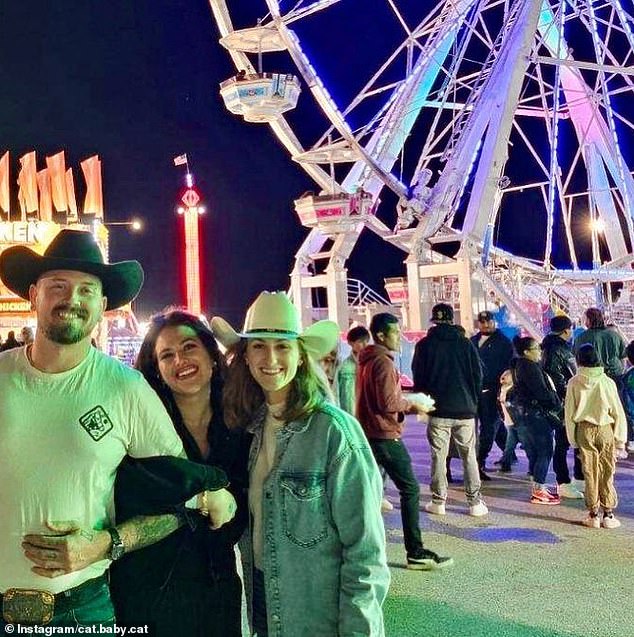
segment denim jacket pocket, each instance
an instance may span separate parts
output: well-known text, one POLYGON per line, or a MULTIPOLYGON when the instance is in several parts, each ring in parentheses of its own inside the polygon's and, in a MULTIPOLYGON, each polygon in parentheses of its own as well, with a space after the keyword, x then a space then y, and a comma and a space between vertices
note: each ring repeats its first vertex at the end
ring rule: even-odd
POLYGON ((326 492, 325 475, 316 473, 288 473, 280 475, 280 484, 282 495, 282 511, 284 531, 286 535, 291 541, 299 546, 306 548, 316 545, 327 536, 328 530, 326 508, 326 492))

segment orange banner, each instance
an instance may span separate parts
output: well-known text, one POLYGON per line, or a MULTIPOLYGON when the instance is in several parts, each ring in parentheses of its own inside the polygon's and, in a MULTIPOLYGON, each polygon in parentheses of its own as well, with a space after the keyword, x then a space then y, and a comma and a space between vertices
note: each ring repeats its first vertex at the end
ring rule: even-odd
POLYGON ((48 169, 44 169, 37 173, 37 180, 39 192, 39 217, 41 221, 52 221, 52 205, 51 190, 50 177, 48 169))
POLYGON ((78 213, 75 194, 74 181, 72 168, 68 168, 65 174, 66 192, 68 207, 68 215, 67 220, 69 223, 78 222, 78 213))
POLYGON ((95 155, 81 162, 81 167, 85 178, 87 189, 84 205, 83 214, 94 214, 96 218, 103 219, 103 202, 102 187, 101 164, 99 157, 95 155))
POLYGON ((21 220, 26 221, 26 214, 38 211, 38 189, 36 163, 36 153, 33 151, 20 158, 21 169, 18 175, 18 180, 19 190, 18 195, 21 211, 21 220))
POLYGON ((49 172, 52 200, 55 208, 59 213, 68 210, 65 176, 65 157, 64 150, 52 156, 46 157, 46 164, 49 172))
POLYGON ((9 153, 7 150, 0 160, 0 206, 10 219, 10 200, 9 177, 9 153))

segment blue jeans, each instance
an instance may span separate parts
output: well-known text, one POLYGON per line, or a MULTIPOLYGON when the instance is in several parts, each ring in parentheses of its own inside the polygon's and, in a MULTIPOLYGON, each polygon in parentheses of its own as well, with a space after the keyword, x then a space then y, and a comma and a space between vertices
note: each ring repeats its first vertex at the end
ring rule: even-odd
POLYGON ((508 468, 517 460, 515 449, 520 442, 516 424, 507 428, 507 437, 504 452, 501 461, 501 466, 508 468))
POLYGON ((405 548, 408 556, 418 556, 423 549, 422 538, 419 523, 420 485, 414 474, 409 453, 401 439, 392 440, 370 439, 369 443, 378 465, 383 467, 399 492, 401 504, 401 514, 405 548))
POLYGON ((504 450, 506 441, 506 430, 501 419, 498 404, 496 391, 490 389, 482 392, 480 396, 478 407, 478 420, 479 434, 477 444, 477 458, 480 469, 484 471, 487 458, 495 442, 501 450, 504 450))
POLYGON ((518 434, 529 460, 529 470, 536 484, 545 484, 549 466, 553 455, 553 428, 547 417, 538 410, 522 410, 521 416, 518 416, 516 425, 518 434))
MULTIPOLYGON (((81 597, 79 603, 75 606, 62 612, 55 612, 52 619, 46 626, 70 627, 87 626, 103 626, 114 627, 115 617, 108 586, 105 580, 98 588, 92 589, 85 597, 81 597)), ((0 627, 2 635, 6 632, 4 628, 8 624, 0 617, 0 627)))

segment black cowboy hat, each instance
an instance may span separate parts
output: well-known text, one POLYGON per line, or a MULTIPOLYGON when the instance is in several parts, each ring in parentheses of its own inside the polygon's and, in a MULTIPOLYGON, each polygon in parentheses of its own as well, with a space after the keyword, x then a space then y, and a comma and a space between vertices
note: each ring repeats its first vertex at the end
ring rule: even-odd
POLYGON ((24 246, 9 247, 0 254, 0 277, 8 288, 22 298, 29 300, 29 287, 37 282, 41 275, 50 270, 69 270, 87 273, 99 278, 102 284, 103 295, 107 297, 107 310, 115 309, 124 305, 136 297, 143 283, 144 275, 141 265, 136 261, 126 261, 109 264, 104 261, 103 255, 91 232, 65 229, 59 232, 41 255, 24 246))

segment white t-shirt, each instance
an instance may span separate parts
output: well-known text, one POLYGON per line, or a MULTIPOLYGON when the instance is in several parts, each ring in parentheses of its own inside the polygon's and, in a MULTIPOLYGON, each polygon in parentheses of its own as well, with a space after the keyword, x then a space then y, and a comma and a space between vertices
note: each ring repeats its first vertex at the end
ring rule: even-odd
POLYGON ((183 455, 182 444, 160 400, 139 372, 128 368, 92 347, 83 362, 71 370, 57 374, 43 373, 30 365, 24 347, 1 353, 0 358, 0 593, 11 587, 44 589, 56 593, 69 589, 103 573, 109 565, 108 560, 102 560, 82 570, 51 579, 40 576, 30 571, 33 565, 24 555, 20 544, 26 533, 47 533, 46 521, 77 521, 82 528, 101 529, 109 527, 113 514, 113 491, 116 469, 124 456, 183 455))

